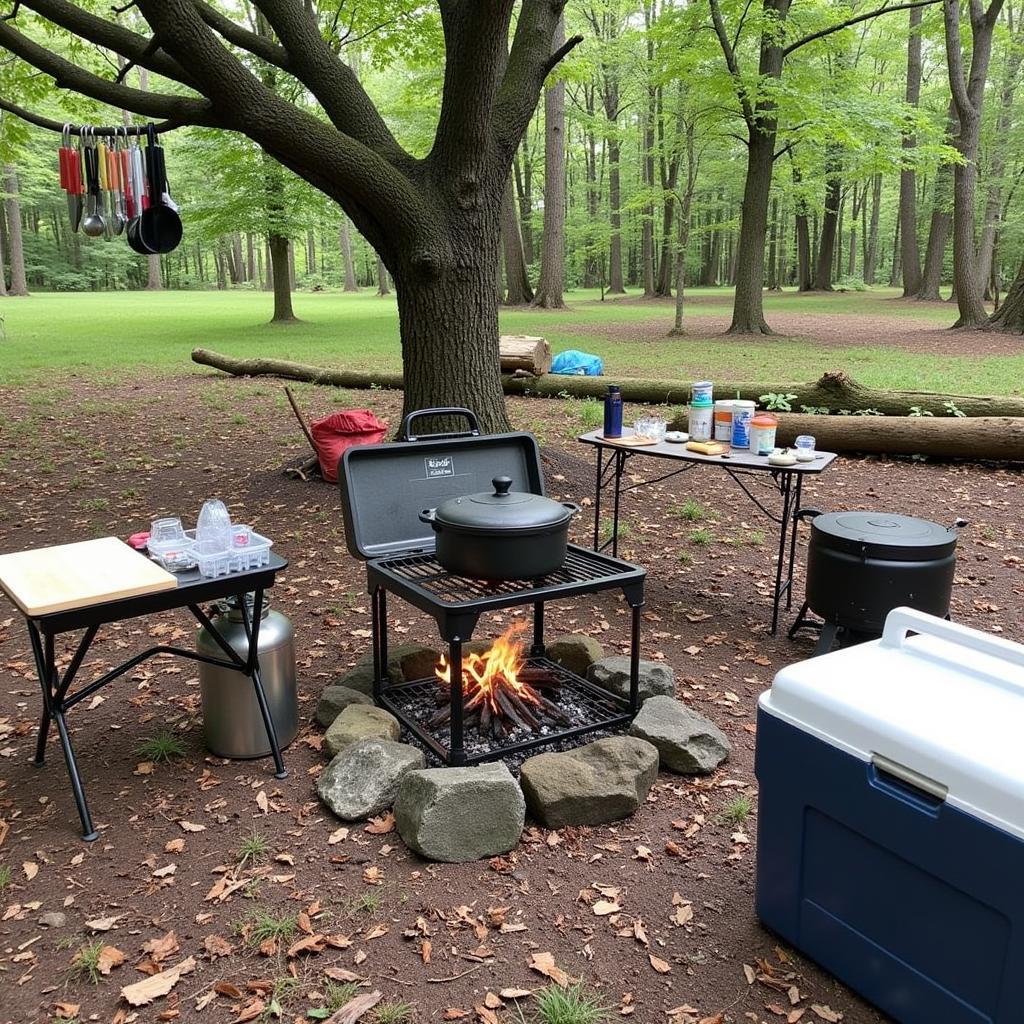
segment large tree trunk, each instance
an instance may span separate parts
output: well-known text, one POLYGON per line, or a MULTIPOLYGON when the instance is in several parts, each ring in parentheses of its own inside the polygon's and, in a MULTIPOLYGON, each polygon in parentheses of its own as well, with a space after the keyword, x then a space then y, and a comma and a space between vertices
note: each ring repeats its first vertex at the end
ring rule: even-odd
POLYGON ((518 200, 522 242, 525 261, 530 266, 534 261, 534 253, 532 219, 532 158, 528 148, 529 142, 528 137, 523 139, 521 164, 518 149, 514 162, 514 173, 518 200))
POLYGON ((812 289, 822 291, 831 291, 839 211, 842 198, 842 187, 838 157, 834 152, 826 161, 826 185, 824 207, 817 260, 812 289))
POLYGON ((350 224, 347 216, 342 214, 339 232, 339 241, 343 262, 344 282, 343 291, 348 292, 357 292, 359 288, 354 266, 350 224))
MULTIPOLYGON (((951 164, 943 163, 938 168, 935 178, 932 209, 921 283, 915 298, 924 301, 940 301, 940 286, 946 249, 952 222, 951 208, 953 173, 951 164)), ((950 135, 952 135, 955 123, 951 120, 950 135)), ((950 115, 951 119, 955 116, 951 108, 950 115)))
MULTIPOLYGON (((533 304, 545 308, 564 308, 566 184, 565 179, 565 80, 559 79, 544 89, 545 115, 545 169, 543 234, 540 273, 533 304)), ((559 19, 552 47, 556 50, 565 43, 564 17, 559 19)))
MULTIPOLYGON (((904 298, 917 295, 921 287, 922 277, 917 222, 916 197, 916 170, 910 161, 916 148, 916 135, 912 132, 905 132, 902 138, 903 160, 900 176, 900 192, 898 217, 900 230, 900 250, 904 298)), ((921 41, 920 29, 923 13, 923 7, 910 8, 906 88, 905 97, 907 105, 916 110, 919 103, 922 74, 921 41)))
POLYGON ((609 254, 609 268, 608 293, 613 294, 625 294, 623 270, 621 224, 620 145, 617 139, 610 139, 608 144, 609 218, 610 227, 609 254))
MULTIPOLYGON (((950 416, 946 403, 952 401, 966 418, 981 417, 1024 418, 1024 398, 1012 396, 961 395, 920 391, 884 391, 865 387, 841 371, 833 371, 812 382, 760 381, 715 381, 720 392, 755 401, 769 390, 775 389, 798 396, 792 401, 795 407, 827 408, 833 412, 872 409, 900 420, 917 419, 908 415, 914 406, 938 419, 950 416)), ((277 359, 257 358, 242 359, 199 348, 192 350, 192 361, 239 376, 272 376, 330 386, 357 389, 385 388, 402 390, 404 383, 402 373, 348 370, 323 367, 277 359)), ((608 378, 550 375, 537 378, 505 376, 501 381, 505 394, 554 398, 566 395, 581 398, 604 396, 608 378)), ((651 404, 687 404, 691 388, 691 381, 616 377, 626 401, 651 404)), ((831 418, 819 415, 819 421, 831 418)))
POLYGON ((277 234, 271 234, 268 238, 270 259, 271 275, 273 284, 274 306, 271 323, 277 324, 298 322, 293 312, 290 264, 291 247, 287 238, 277 234))
POLYGON ((7 164, 4 169, 5 175, 5 189, 8 195, 6 202, 8 260, 10 268, 11 281, 8 291, 9 296, 22 297, 29 295, 25 269, 18 174, 14 164, 7 164))
POLYGON ((391 294, 391 290, 388 279, 388 270, 378 253, 377 260, 377 294, 382 297, 391 294))
POLYGON ((866 285, 875 285, 877 271, 879 226, 882 184, 882 175, 879 173, 874 176, 872 183, 870 218, 864 257, 864 266, 863 277, 866 285))
POLYGON ((714 219, 712 223, 709 212, 708 218, 705 222, 705 230, 708 236, 705 248, 705 256, 701 271, 700 284, 705 287, 712 287, 718 284, 721 258, 722 238, 723 233, 720 226, 723 219, 723 196, 720 190, 716 197, 714 219))
POLYGON ((1020 268, 1003 301, 987 321, 984 329, 1016 334, 1024 334, 1024 262, 1020 268))
POLYGON ((971 56, 969 70, 964 72, 960 24, 959 0, 943 0, 948 72, 960 128, 955 144, 962 158, 954 168, 953 243, 954 286, 959 312, 955 327, 974 327, 986 323, 988 317, 983 298, 983 285, 977 274, 977 255, 975 245, 975 207, 979 142, 983 101, 994 28, 1003 0, 992 0, 987 10, 983 10, 980 1, 970 4, 971 40, 971 56))
POLYGON ((744 190, 736 267, 736 284, 733 315, 728 334, 772 334, 765 320, 763 309, 764 255, 769 196, 772 176, 776 132, 774 119, 756 123, 752 130, 747 149, 748 158, 744 190))
POLYGON ((525 260, 513 193, 511 178, 506 187, 502 203, 501 216, 501 233, 504 258, 506 286, 505 304, 513 306, 529 304, 534 297, 525 260))
POLYGON ((7 297, 7 290, 5 274, 6 226, 3 204, 0 204, 0 297, 7 297))

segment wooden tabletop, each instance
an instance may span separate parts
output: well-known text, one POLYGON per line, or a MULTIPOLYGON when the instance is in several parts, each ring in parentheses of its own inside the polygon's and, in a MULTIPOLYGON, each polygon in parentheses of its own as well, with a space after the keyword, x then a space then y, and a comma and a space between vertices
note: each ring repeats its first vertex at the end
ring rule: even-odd
POLYGON ((111 536, 93 540, 0 555, 0 587, 26 616, 33 617, 176 588, 179 582, 173 575, 119 539, 111 536))
MULTIPOLYGON (((730 448, 725 454, 711 456, 688 450, 685 443, 672 443, 664 441, 658 444, 648 445, 621 444, 612 439, 605 439, 600 429, 578 436, 577 441, 606 449, 616 449, 637 454, 696 463, 715 465, 721 468, 741 470, 753 470, 815 474, 822 472, 838 457, 836 453, 816 451, 814 462, 798 462, 793 465, 783 467, 770 465, 767 456, 753 455, 749 449, 730 448)), ((632 429, 623 427, 623 434, 628 437, 633 435, 632 429)))

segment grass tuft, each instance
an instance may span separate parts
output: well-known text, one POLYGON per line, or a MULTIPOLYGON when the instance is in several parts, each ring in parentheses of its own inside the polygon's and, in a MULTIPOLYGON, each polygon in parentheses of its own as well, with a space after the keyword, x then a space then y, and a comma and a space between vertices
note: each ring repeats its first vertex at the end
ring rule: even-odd
POLYGON ((723 822, 733 825, 744 825, 753 808, 752 800, 747 796, 739 794, 722 810, 720 817, 723 822))
POLYGON ((86 978, 94 985, 99 984, 102 976, 99 968, 101 951, 104 947, 103 941, 98 940, 93 942, 85 943, 77 950, 72 959, 71 971, 73 977, 77 979, 86 978))
POLYGON ((288 943, 295 936, 298 926, 298 914, 285 914, 277 917, 264 909, 253 911, 244 919, 236 925, 235 933, 247 932, 249 944, 254 948, 271 939, 281 944, 288 943))
POLYGON ((702 521, 708 517, 708 513, 704 506, 697 501, 691 498, 686 500, 684 503, 674 508, 673 512, 681 518, 690 522, 697 522, 702 521))
POLYGON ((535 992, 536 1008, 531 1017, 525 1017, 521 1008, 519 1012, 521 1022, 529 1021, 533 1024, 603 1024, 611 1019, 608 1008, 602 1005, 595 994, 591 993, 580 982, 566 988, 552 985, 535 992))
POLYGON ((372 1024, 407 1024, 415 1019, 415 1006, 405 1002, 391 1002, 378 1005, 371 1017, 372 1024))
POLYGON ((156 735, 143 740, 137 748, 137 754, 146 760, 156 762, 169 762, 175 758, 183 757, 186 752, 185 746, 179 737, 167 731, 162 731, 156 735))
POLYGON ((0 868, 0 892, 2 892, 8 888, 12 881, 12 868, 8 865, 2 865, 0 868))
POLYGON ((699 528, 692 531, 689 536, 690 543, 700 546, 706 546, 712 543, 714 538, 712 532, 706 528, 699 528))
POLYGON ((239 869, 247 863, 253 863, 267 854, 270 849, 269 841, 259 832, 254 829, 240 847, 237 855, 239 869))

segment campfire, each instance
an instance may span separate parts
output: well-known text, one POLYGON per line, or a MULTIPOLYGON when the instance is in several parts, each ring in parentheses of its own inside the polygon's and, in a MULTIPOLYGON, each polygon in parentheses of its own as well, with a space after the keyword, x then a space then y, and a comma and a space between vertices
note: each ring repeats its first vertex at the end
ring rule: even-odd
MULTIPOLYGON (((465 726, 476 726, 481 736, 502 739, 516 729, 539 733, 546 721, 568 724, 569 719, 557 705, 540 691, 557 689, 562 681, 557 674, 543 667, 531 666, 523 654, 523 643, 517 638, 526 628, 526 623, 515 623, 482 654, 472 653, 463 659, 462 674, 465 726)), ((448 704, 429 723, 432 728, 447 724, 452 713, 446 690, 439 698, 448 704)), ((436 678, 447 687, 451 682, 451 670, 443 654, 435 670, 436 678)))

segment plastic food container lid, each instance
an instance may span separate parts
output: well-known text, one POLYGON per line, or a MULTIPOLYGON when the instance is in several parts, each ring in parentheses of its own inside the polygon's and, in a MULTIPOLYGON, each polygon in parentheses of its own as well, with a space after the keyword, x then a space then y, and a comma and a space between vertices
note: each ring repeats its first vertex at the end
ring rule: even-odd
POLYGON ((752 426, 763 427, 776 427, 779 421, 776 417, 766 413, 760 413, 752 418, 751 422, 752 426))

